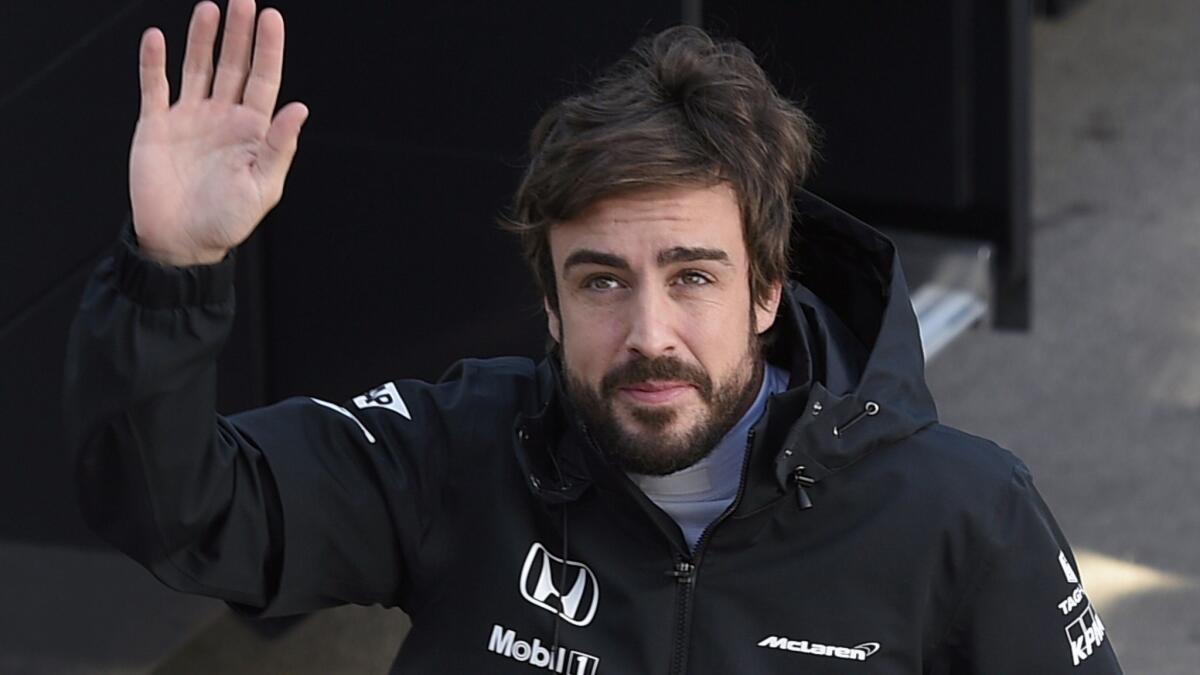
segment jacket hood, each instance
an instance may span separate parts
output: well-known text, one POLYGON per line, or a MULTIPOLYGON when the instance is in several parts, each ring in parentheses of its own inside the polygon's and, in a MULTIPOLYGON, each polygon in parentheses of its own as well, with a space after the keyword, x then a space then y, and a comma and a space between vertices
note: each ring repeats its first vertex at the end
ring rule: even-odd
MULTIPOLYGON (((785 491, 791 483, 812 484, 850 465, 879 447, 895 442, 936 421, 936 409, 924 379, 924 359, 917 323, 895 246, 885 235, 809 192, 802 190, 797 200, 797 223, 792 249, 793 269, 770 340, 766 359, 791 371, 789 389, 771 399, 752 448, 750 484, 776 484, 785 491)), ((534 493, 545 501, 560 502, 576 499, 591 481, 597 462, 586 450, 590 443, 563 391, 559 360, 552 354, 538 367, 538 405, 518 416, 514 426, 517 454, 534 493)))
POLYGON ((776 397, 767 416, 764 441, 775 454, 775 478, 782 486, 803 472, 805 483, 815 482, 857 461, 875 449, 904 438, 937 420, 935 406, 924 379, 924 359, 919 330, 896 249, 888 237, 811 193, 802 190, 797 201, 797 226, 792 249, 793 273, 776 323, 781 335, 768 357, 778 364, 790 363, 792 378, 790 390, 776 397))

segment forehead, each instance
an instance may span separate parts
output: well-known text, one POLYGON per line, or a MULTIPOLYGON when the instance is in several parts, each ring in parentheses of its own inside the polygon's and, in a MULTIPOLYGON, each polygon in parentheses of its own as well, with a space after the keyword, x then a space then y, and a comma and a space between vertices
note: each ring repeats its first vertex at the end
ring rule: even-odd
POLYGON ((733 261, 743 260, 745 256, 740 213, 735 193, 728 185, 721 184, 709 187, 681 187, 649 190, 610 197, 596 202, 572 219, 558 223, 551 227, 549 235, 552 254, 557 267, 574 250, 585 248, 618 254, 631 260, 655 256, 660 251, 674 247, 702 247, 723 249, 733 261))

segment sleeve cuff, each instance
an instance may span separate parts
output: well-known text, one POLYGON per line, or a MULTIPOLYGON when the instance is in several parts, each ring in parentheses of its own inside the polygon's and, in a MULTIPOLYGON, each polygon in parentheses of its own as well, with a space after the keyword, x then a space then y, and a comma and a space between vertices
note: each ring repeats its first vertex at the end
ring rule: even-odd
POLYGON ((140 304, 154 308, 209 305, 224 302, 234 296, 235 251, 231 250, 220 262, 214 264, 179 267, 162 264, 146 256, 139 248, 131 219, 127 218, 122 227, 119 239, 114 248, 113 254, 117 286, 121 292, 140 304))

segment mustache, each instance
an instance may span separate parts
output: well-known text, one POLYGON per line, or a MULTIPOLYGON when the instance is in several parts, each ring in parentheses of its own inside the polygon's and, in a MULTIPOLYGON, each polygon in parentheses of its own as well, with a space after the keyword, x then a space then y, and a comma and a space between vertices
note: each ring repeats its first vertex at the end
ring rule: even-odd
POLYGON ((706 401, 710 401, 713 391, 713 382, 705 371, 698 366, 686 363, 674 357, 646 358, 642 357, 618 366, 603 377, 600 388, 606 398, 613 396, 617 389, 643 382, 656 380, 681 381, 696 387, 702 399, 706 401))

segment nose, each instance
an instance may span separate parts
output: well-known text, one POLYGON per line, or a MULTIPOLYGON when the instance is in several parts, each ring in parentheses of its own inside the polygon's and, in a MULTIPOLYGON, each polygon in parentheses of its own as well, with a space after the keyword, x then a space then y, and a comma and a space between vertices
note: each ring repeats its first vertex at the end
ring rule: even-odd
POLYGON ((676 350, 678 339, 674 324, 674 317, 669 297, 664 289, 642 286, 631 300, 628 319, 629 327, 626 339, 626 349, 647 358, 653 358, 673 354, 676 350))

